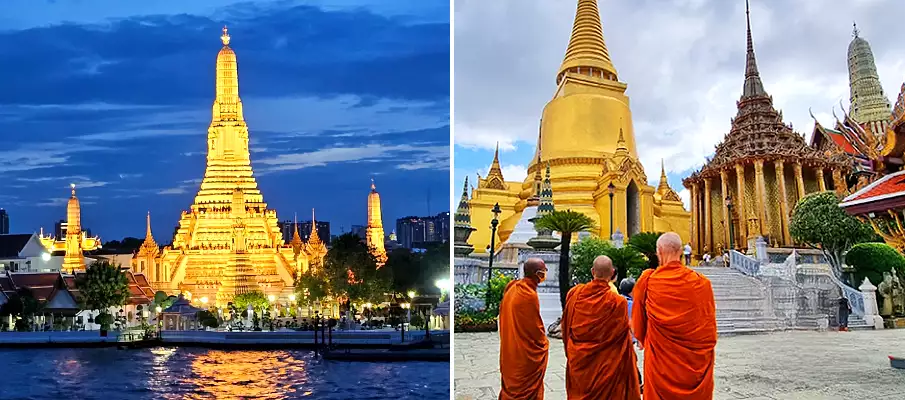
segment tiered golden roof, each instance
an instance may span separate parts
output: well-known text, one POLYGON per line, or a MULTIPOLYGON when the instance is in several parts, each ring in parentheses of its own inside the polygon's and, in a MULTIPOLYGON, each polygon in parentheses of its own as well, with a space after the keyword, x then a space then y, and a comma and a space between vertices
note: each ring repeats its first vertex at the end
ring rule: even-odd
POLYGON ((313 208, 312 210, 311 233, 305 247, 309 262, 312 267, 322 266, 324 257, 326 256, 328 250, 323 242, 319 237, 315 215, 315 211, 313 208))
POLYGON ((138 257, 156 257, 160 252, 158 244, 154 240, 151 229, 150 214, 150 210, 147 215, 146 228, 146 236, 137 254, 138 257))
POLYGON ((564 75, 567 71, 585 68, 603 72, 606 78, 614 81, 618 80, 616 70, 610 58, 604 39, 603 32, 597 0, 579 0, 571 37, 564 59, 557 75, 557 83, 561 82, 564 75))

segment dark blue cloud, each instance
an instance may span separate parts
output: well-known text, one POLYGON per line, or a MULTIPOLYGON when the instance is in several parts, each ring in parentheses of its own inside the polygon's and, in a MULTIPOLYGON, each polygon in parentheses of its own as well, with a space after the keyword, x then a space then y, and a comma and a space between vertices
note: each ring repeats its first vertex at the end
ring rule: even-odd
POLYGON ((227 23, 238 58, 240 88, 251 133, 253 163, 266 200, 282 219, 291 219, 294 211, 307 220, 311 208, 318 208, 318 218, 331 221, 335 231, 365 222, 369 179, 374 176, 383 200, 385 225, 389 231, 398 217, 428 213, 426 195, 431 192, 434 213, 448 209, 448 152, 440 151, 449 146, 449 24, 379 15, 360 8, 326 10, 282 1, 262 7, 252 4, 231 7, 214 15, 182 15, 176 7, 166 15, 134 16, 95 24, 55 23, 19 30, 0 30, 0 147, 0 207, 10 210, 12 230, 26 232, 52 228, 52 222, 64 217, 68 183, 76 181, 83 204, 83 224, 106 239, 143 234, 144 213, 150 209, 158 242, 170 241, 180 212, 192 202, 205 166, 206 135, 214 89, 214 70, 221 26, 227 23))

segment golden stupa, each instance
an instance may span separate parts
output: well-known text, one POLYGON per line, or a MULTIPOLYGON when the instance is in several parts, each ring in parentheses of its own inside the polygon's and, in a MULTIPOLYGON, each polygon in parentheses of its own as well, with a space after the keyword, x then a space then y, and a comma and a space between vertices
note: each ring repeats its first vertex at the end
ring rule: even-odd
POLYGON ((275 210, 268 209, 254 177, 250 161, 248 132, 239 95, 236 56, 229 46, 230 37, 225 26, 221 38, 223 44, 216 61, 216 96, 212 109, 212 121, 208 130, 207 166, 201 186, 189 211, 182 212, 172 246, 165 247, 156 257, 151 247, 156 247, 148 227, 146 244, 133 260, 133 267, 147 275, 153 287, 170 293, 189 292, 193 299, 206 298, 217 306, 224 306, 238 294, 258 290, 278 298, 287 298, 293 291, 294 278, 307 268, 308 260, 305 252, 294 252, 291 245, 284 245, 275 210))
POLYGON ((686 242, 690 236, 690 216, 676 192, 666 182, 664 173, 659 189, 647 184, 647 177, 637 155, 626 83, 619 81, 604 40, 601 21, 596 0, 579 0, 571 37, 564 60, 556 76, 557 88, 552 100, 544 107, 536 151, 524 182, 506 182, 501 173, 498 148, 487 178, 478 177, 478 187, 473 190, 470 206, 473 226, 478 229, 469 237, 477 252, 486 252, 490 242, 491 210, 497 202, 502 210, 496 245, 502 245, 512 232, 535 189, 532 176, 549 164, 554 202, 557 209, 579 211, 591 217, 600 229, 595 233, 608 238, 616 229, 628 236, 645 231, 676 231, 686 242), (611 206, 610 188, 611 183, 613 194, 611 206))

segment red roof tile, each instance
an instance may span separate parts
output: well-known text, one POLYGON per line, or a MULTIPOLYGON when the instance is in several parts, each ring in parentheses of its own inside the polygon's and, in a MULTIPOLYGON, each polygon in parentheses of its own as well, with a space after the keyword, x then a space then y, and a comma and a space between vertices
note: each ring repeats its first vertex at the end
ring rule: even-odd
POLYGON ((10 276, 14 285, 18 288, 25 287, 31 288, 36 287, 50 287, 54 286, 60 277, 60 273, 12 273, 10 276))
POLYGON ((826 132, 836 145, 845 152, 849 154, 856 155, 860 154, 844 136, 840 133, 832 132, 827 130, 826 132))
POLYGON ((896 176, 881 182, 880 182, 875 186, 867 190, 856 197, 853 198, 847 201, 863 200, 884 195, 901 192, 905 192, 905 176, 896 176))

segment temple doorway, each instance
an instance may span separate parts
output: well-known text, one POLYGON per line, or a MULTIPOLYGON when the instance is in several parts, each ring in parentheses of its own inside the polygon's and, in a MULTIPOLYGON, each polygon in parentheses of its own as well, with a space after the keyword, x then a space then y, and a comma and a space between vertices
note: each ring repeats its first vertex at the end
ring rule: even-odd
POLYGON ((635 234, 640 232, 640 207, 639 188, 633 179, 629 184, 626 190, 626 200, 627 236, 630 237, 635 234))

